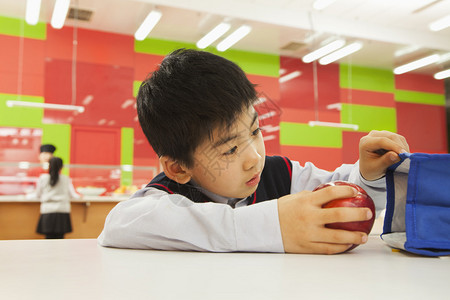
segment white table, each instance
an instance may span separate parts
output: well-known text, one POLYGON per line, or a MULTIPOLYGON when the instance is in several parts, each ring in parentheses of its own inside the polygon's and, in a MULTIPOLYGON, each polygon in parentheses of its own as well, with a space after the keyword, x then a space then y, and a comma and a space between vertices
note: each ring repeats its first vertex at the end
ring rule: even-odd
POLYGON ((423 257, 401 252, 393 252, 377 237, 371 236, 368 243, 348 253, 330 256, 256 253, 209 253, 114 249, 99 247, 94 239, 75 240, 34 240, 0 241, 0 299, 194 299, 247 299, 387 299, 450 299, 450 259, 423 257))

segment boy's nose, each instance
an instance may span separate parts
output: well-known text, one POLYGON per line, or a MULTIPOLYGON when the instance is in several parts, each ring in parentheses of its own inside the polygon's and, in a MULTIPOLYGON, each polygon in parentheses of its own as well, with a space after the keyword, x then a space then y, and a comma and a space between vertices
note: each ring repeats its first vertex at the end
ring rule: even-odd
POLYGON ((258 150, 255 144, 253 143, 249 143, 245 152, 245 156, 244 167, 245 170, 249 170, 259 163, 261 156, 258 152, 257 150, 258 150))

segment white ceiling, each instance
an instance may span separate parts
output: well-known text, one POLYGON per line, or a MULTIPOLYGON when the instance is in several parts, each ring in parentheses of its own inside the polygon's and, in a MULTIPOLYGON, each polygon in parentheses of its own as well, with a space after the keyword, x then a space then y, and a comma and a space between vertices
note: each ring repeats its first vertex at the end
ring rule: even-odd
MULTIPOLYGON (((157 7, 164 14, 150 36, 154 37, 194 43, 222 20, 229 19, 235 27, 245 23, 251 25, 253 30, 250 34, 233 47, 236 49, 301 57, 309 51, 319 46, 322 41, 337 36, 346 38, 348 42, 357 40, 365 43, 363 49, 349 57, 343 59, 344 62, 383 68, 393 68, 401 64, 430 53, 447 54, 447 59, 429 67, 422 68, 418 72, 430 74, 450 66, 450 27, 435 33, 427 29, 430 22, 450 14, 450 0, 338 0, 323 11, 312 11, 312 0, 72 0, 71 6, 94 11, 90 22, 66 20, 66 25, 117 33, 132 35, 151 9, 157 7), (416 46, 418 50, 396 58, 395 52, 409 46, 416 46), (280 49, 292 42, 305 44, 294 51, 280 49)), ((20 18, 24 18, 26 0, 0 0, 0 15, 20 18)), ((49 23, 55 0, 43 0, 39 21, 49 23)))

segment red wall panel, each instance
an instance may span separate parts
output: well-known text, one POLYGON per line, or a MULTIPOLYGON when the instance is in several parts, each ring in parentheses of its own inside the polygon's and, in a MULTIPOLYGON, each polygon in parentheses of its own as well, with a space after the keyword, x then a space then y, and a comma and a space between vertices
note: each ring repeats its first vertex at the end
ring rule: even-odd
POLYGON ((158 66, 162 61, 164 57, 165 56, 147 54, 137 53, 135 53, 134 76, 134 80, 141 81, 142 81, 152 72, 158 68, 158 66))
POLYGON ((134 131, 134 135, 133 164, 139 166, 159 166, 159 161, 158 157, 151 147, 144 134, 140 128, 136 128, 134 131))
POLYGON ((361 138, 368 134, 365 132, 343 131, 343 149, 342 147, 343 153, 342 151, 343 156, 342 157, 343 163, 346 163, 351 164, 356 162, 359 158, 359 142, 361 138))
POLYGON ((397 102, 397 119, 398 133, 405 136, 409 144, 411 152, 440 153, 447 153, 447 133, 446 112, 444 106, 425 105, 421 104, 407 103, 397 102))
POLYGON ((247 74, 247 78, 248 78, 250 82, 257 85, 256 90, 260 93, 264 93, 274 101, 279 101, 280 97, 279 82, 277 77, 259 76, 260 75, 247 74))
MULTIPOLYGON (((98 64, 104 64, 133 67, 134 65, 134 38, 130 36, 105 32, 89 30, 78 28, 76 34, 77 43, 76 52, 78 62, 88 62, 98 64)), ((72 60, 73 52, 74 29, 71 27, 65 27, 57 30, 48 25, 47 28, 47 56, 51 58, 63 60, 72 60)))
POLYGON ((76 164, 116 165, 120 165, 121 133, 120 128, 103 128, 95 127, 73 126, 72 131, 71 158, 71 163, 76 164))
MULTIPOLYGON (((80 114, 70 112, 66 113, 51 111, 45 111, 45 116, 46 122, 56 122, 71 123, 76 125, 97 126, 130 127, 139 128, 135 119, 137 115, 135 107, 135 101, 132 92, 134 72, 133 68, 109 65, 87 63, 85 62, 77 62, 77 78, 76 83, 77 91, 75 104, 85 106, 85 112, 80 114), (86 101, 91 98, 88 104, 86 101)), ((72 104, 72 87, 71 74, 72 62, 64 60, 51 60, 46 63, 45 98, 46 102, 64 104, 72 104), (67 76, 60 76, 64 74, 67 76)))
MULTIPOLYGON (((316 105, 314 91, 314 84, 313 63, 305 64, 298 58, 280 56, 280 69, 286 70, 285 74, 295 71, 301 71, 300 76, 280 84, 281 102, 282 107, 305 109, 315 109, 316 105)), ((339 66, 336 64, 330 64, 325 66, 317 65, 317 77, 318 105, 319 109, 325 109, 328 104, 340 102, 339 73, 339 66)))
POLYGON ((433 77, 429 75, 409 73, 405 73, 407 74, 395 75, 395 88, 402 90, 407 90, 432 93, 444 94, 445 92, 443 81, 434 79, 433 77))
POLYGON ((300 162, 301 165, 303 165, 307 162, 312 162, 316 166, 323 169, 331 171, 339 167, 342 163, 342 149, 340 148, 307 147, 290 146, 280 145, 281 155, 285 156, 293 160, 300 162))
MULTIPOLYGON (((71 140, 71 164, 104 165, 120 165, 121 133, 120 128, 105 128, 95 127, 73 126, 71 140)), ((102 169, 75 168, 70 170, 70 176, 73 181, 75 187, 96 185, 112 190, 118 187, 113 179, 115 170, 106 168, 102 169), (91 181, 94 177, 95 183, 91 181)))
POLYGON ((45 41, 9 36, 0 35, 0 45, 2 46, 0 58, 0 93, 5 93, 38 96, 43 96, 44 84, 44 55, 45 41), (22 55, 20 50, 22 47, 22 55), (18 63, 21 59, 21 64, 18 63))
MULTIPOLYGON (((310 121, 316 120, 316 111, 314 110, 295 109, 291 108, 284 108, 283 106, 281 116, 281 122, 307 123, 310 121)), ((340 112, 335 110, 318 110, 318 117, 320 121, 329 122, 340 122, 340 112)))
POLYGON ((389 107, 395 107, 396 103, 395 102, 395 98, 393 93, 388 93, 372 91, 352 89, 340 88, 340 98, 342 103, 348 103, 362 105, 378 106, 389 107))

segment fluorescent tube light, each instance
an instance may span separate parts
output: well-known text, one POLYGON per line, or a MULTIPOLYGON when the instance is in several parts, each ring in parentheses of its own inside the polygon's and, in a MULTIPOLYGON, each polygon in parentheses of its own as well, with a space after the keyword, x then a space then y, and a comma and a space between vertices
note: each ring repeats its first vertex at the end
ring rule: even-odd
POLYGON ((26 14, 25 19, 28 25, 35 25, 38 23, 39 17, 40 12, 41 0, 27 0, 26 9, 26 14))
POLYGON ((448 27, 450 27, 450 15, 446 16, 433 22, 429 24, 429 29, 432 31, 439 31, 448 27))
POLYGON ((345 45, 345 41, 342 39, 338 39, 316 50, 311 52, 303 57, 302 60, 303 62, 308 63, 318 59, 340 48, 345 45))
POLYGON ((20 107, 26 107, 39 108, 53 110, 57 110, 76 111, 81 113, 85 110, 83 106, 68 105, 58 104, 43 103, 33 102, 20 101, 12 100, 7 100, 6 102, 6 106, 11 107, 17 106, 20 107))
POLYGON ((363 44, 360 42, 355 42, 353 43, 348 45, 320 59, 319 62, 322 65, 326 65, 333 62, 338 60, 355 52, 360 50, 362 48, 363 44))
POLYGON ((250 26, 246 25, 242 25, 242 26, 232 33, 217 45, 217 50, 220 51, 225 51, 236 43, 248 34, 249 34, 252 29, 250 26))
POLYGON ((268 136, 263 136, 263 141, 267 141, 274 140, 278 137, 275 135, 266 135, 268 136))
POLYGON ((420 68, 431 64, 437 62, 440 58, 439 54, 434 54, 412 62, 406 64, 398 67, 393 70, 394 74, 401 74, 420 68))
POLYGON ((299 71, 294 71, 279 78, 279 82, 282 83, 293 79, 300 76, 302 73, 299 71))
POLYGON ((147 16, 134 35, 135 39, 140 41, 145 39, 154 27, 159 21, 162 15, 161 11, 156 10, 152 10, 147 16))
POLYGON ((355 131, 359 129, 359 125, 355 124, 338 123, 330 122, 313 121, 309 121, 308 125, 312 127, 317 126, 331 127, 342 128, 346 128, 355 130, 355 131))
POLYGON ((229 30, 231 26, 229 23, 222 22, 214 28, 197 42, 196 45, 199 49, 203 49, 209 46, 229 30))
POLYGON ((336 1, 337 0, 316 0, 313 4, 313 8, 317 10, 321 10, 327 7, 336 1))
POLYGON ((333 103, 326 106, 326 108, 330 110, 335 109, 339 111, 343 110, 342 109, 342 103, 333 103))
POLYGON ((276 112, 274 111, 268 111, 270 112, 260 115, 259 115, 258 119, 261 120, 263 120, 271 117, 276 115, 276 112))
POLYGON ((56 29, 59 29, 63 27, 67 14, 69 8, 70 0, 56 0, 51 21, 51 26, 56 29))
POLYGON ((449 78, 450 76, 450 69, 449 69, 442 71, 435 74, 434 73, 434 78, 439 80, 442 79, 449 78))
POLYGON ((411 45, 413 46, 408 46, 400 49, 396 51, 395 51, 394 55, 395 57, 399 57, 404 55, 409 54, 416 51, 420 49, 422 47, 415 45, 411 45))

